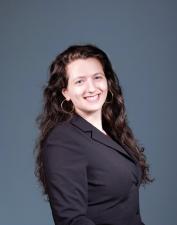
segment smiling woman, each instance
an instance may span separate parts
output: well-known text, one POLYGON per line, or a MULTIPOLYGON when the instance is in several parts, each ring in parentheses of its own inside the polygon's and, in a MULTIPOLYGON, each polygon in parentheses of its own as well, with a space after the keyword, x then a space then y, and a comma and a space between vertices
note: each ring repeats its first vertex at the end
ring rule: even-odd
POLYGON ((43 193, 47 195, 51 207, 55 225, 142 225, 142 223, 139 206, 139 186, 143 184, 153 181, 149 176, 149 168, 145 159, 144 149, 139 146, 127 122, 124 101, 119 81, 105 52, 93 45, 75 45, 70 47, 56 57, 50 67, 50 75, 48 83, 44 90, 44 106, 42 112, 37 119, 41 133, 36 146, 36 175, 43 188, 43 193))
MULTIPOLYGON (((93 58, 89 58, 85 59, 79 59, 75 60, 68 65, 66 69, 67 74, 68 78, 68 83, 67 87, 62 90, 63 95, 64 95, 67 101, 72 101, 74 106, 76 114, 77 113, 86 119, 90 115, 97 122, 101 121, 101 117, 102 113, 101 114, 102 107, 105 101, 107 96, 108 88, 107 80, 105 75, 101 63, 97 59, 93 58)), ((97 129, 102 129, 100 123, 100 127, 97 129)))

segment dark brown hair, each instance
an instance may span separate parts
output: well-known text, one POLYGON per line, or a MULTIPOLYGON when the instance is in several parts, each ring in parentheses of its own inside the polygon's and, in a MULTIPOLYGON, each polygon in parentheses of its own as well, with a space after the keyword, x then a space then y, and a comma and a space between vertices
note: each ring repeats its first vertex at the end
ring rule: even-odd
MULTIPOLYGON (((101 64, 104 72, 107 79, 108 85, 108 94, 106 102, 109 103, 104 104, 102 109, 103 127, 106 132, 116 141, 123 147, 128 147, 139 162, 142 170, 142 176, 141 183, 144 184, 152 181, 149 175, 149 166, 146 161, 146 158, 144 154, 144 148, 140 147, 136 139, 135 138, 131 129, 128 125, 123 95, 122 92, 117 75, 113 70, 111 63, 108 57, 104 51, 93 45, 73 45, 67 49, 57 56, 50 66, 49 78, 48 83, 44 89, 43 98, 44 96, 43 109, 41 113, 37 118, 37 121, 40 132, 36 145, 35 149, 36 157, 36 165, 35 174, 42 185, 44 194, 47 194, 46 182, 43 167, 43 162, 42 158, 43 144, 46 138, 49 133, 55 126, 59 122, 64 121, 70 118, 73 113, 67 113, 63 111, 61 107, 61 102, 65 99, 62 93, 62 89, 67 87, 67 79, 66 68, 68 64, 75 60, 80 59, 94 58, 98 60, 101 64)), ((65 107, 67 111, 71 111, 72 105, 68 104, 65 107)))

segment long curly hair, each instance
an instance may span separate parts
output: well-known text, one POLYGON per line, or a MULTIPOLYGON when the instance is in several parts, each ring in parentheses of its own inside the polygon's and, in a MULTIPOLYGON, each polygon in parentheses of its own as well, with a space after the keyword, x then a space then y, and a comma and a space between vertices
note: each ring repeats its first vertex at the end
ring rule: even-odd
POLYGON ((149 166, 147 163, 144 153, 144 148, 139 146, 138 142, 135 138, 131 129, 128 125, 127 117, 124 102, 124 100, 120 84, 117 76, 113 69, 110 61, 106 53, 97 47, 89 44, 90 45, 75 45, 71 46, 57 56, 50 66, 49 71, 49 77, 48 84, 44 87, 43 98, 43 107, 42 111, 36 120, 40 133, 35 145, 36 163, 35 174, 43 188, 43 194, 47 194, 47 190, 44 172, 44 167, 42 158, 43 144, 50 131, 55 127, 57 123, 67 120, 73 115, 71 102, 65 105, 65 110, 72 113, 66 113, 61 107, 61 102, 65 99, 62 93, 62 89, 67 87, 68 80, 66 68, 68 64, 78 59, 96 58, 101 64, 108 83, 108 93, 106 101, 102 108, 103 128, 109 136, 110 136, 123 147, 128 147, 134 156, 139 162, 142 172, 141 183, 144 184, 154 181, 149 177, 149 166))

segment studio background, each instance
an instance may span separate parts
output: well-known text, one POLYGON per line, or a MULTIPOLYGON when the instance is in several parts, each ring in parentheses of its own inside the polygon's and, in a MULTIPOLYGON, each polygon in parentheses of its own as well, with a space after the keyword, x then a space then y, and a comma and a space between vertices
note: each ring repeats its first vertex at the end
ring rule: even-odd
POLYGON ((33 150, 37 132, 35 120, 41 109, 42 87, 46 84, 49 65, 56 55, 70 45, 92 43, 103 49, 109 56, 115 70, 118 74, 125 98, 125 102, 130 125, 140 143, 145 147, 145 151, 150 167, 151 175, 156 179, 154 183, 140 188, 140 206, 142 219, 146 225, 177 225, 176 205, 177 199, 177 141, 177 107, 176 103, 177 87, 177 1, 173 0, 165 1, 155 0, 151 1, 139 0, 120 1, 102 0, 93 1, 80 0, 46 1, 38 0, 26 1, 18 0, 14 1, 6 0, 0 0, 0 116, 1 120, 0 139, 0 225, 51 225, 53 222, 49 205, 44 199, 34 174, 34 161, 33 150))

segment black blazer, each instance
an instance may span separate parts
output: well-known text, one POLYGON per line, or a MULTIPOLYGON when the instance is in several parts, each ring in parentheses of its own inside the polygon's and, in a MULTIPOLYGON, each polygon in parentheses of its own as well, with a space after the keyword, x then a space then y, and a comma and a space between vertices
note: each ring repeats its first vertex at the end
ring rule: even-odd
POLYGON ((141 170, 139 164, 136 160, 130 153, 128 149, 124 150, 119 144, 104 134, 95 127, 80 116, 76 115, 69 120, 58 124, 49 134, 44 144, 43 159, 49 199, 53 217, 56 225, 142 225, 139 208, 139 187, 141 180, 141 170))

